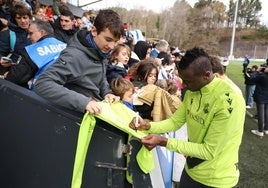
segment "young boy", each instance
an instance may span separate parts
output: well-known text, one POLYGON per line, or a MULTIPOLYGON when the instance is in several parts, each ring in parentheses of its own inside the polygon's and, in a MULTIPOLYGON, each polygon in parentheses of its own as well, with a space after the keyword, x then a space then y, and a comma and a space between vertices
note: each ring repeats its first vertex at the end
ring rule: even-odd
POLYGON ((117 42, 123 34, 123 24, 118 14, 112 10, 101 10, 95 20, 94 25, 90 31, 85 30, 81 30, 76 33, 73 38, 71 38, 66 49, 62 51, 61 55, 52 66, 51 66, 40 76, 35 85, 35 92, 41 96, 53 102, 70 109, 84 113, 86 109, 91 114, 99 114, 101 111, 101 106, 96 102, 107 98, 110 101, 118 102, 120 97, 113 95, 106 78, 106 63, 111 51, 115 46, 117 42))
POLYGON ((120 97, 120 99, 122 102, 124 104, 129 108, 132 110, 134 110, 133 102, 133 98, 135 91, 135 89, 133 83, 128 80, 125 79, 121 77, 120 77, 113 79, 110 84, 110 87, 115 95, 120 97))

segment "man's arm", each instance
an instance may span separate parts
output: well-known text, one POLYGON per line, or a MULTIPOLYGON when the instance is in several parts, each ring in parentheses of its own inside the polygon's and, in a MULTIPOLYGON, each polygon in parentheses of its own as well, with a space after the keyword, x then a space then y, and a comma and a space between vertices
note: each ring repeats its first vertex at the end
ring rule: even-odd
POLYGON ((129 127, 133 129, 143 130, 147 130, 148 133, 165 133, 173 131, 180 129, 181 126, 183 126, 186 120, 185 117, 186 117, 185 112, 185 106, 183 102, 180 106, 170 118, 162 121, 156 122, 148 122, 148 121, 141 118, 139 118, 137 126, 136 124, 136 120, 135 118, 130 122, 129 127))
MULTIPOLYGON (((184 141, 174 138, 165 139, 158 135, 150 135, 146 137, 141 140, 144 145, 149 149, 151 149, 157 145, 166 146, 169 150, 173 151, 193 157, 205 160, 210 160, 214 158, 225 150, 231 151, 229 150, 233 148, 235 153, 235 149, 237 149, 241 142, 245 113, 245 104, 243 97, 236 94, 236 97, 230 98, 232 101, 231 106, 227 104, 229 102, 225 100, 218 100, 217 106, 219 107, 210 123, 209 127, 199 133, 200 139, 193 142, 189 136, 189 141, 184 141)), ((179 111, 178 109, 170 119, 159 122, 152 122, 149 132, 158 133, 165 131, 173 130, 177 127, 176 124, 180 121, 177 114, 179 111)), ((198 131, 193 124, 190 128, 188 124, 188 134, 193 135, 198 131)))
MULTIPOLYGON (((41 75, 37 80, 35 84, 34 91, 41 96, 50 101, 54 103, 65 107, 74 110, 78 111, 83 113, 85 110, 87 105, 92 98, 84 95, 73 90, 69 89, 65 86, 69 82, 75 80, 73 69, 71 63, 67 62, 75 62, 70 55, 66 55, 68 56, 64 60, 60 58, 45 71, 41 75)), ((75 74, 79 74, 77 71, 75 74)))
MULTIPOLYGON (((233 148, 237 149, 241 142, 242 135, 245 116, 245 104, 244 100, 242 96, 236 95, 236 97, 230 97, 232 103, 229 107, 226 103, 227 101, 220 100, 216 106, 220 107, 216 111, 216 112, 201 142, 191 142, 191 138, 189 138, 189 141, 183 141, 176 139, 168 139, 167 146, 169 150, 188 155, 188 156, 195 157, 200 159, 209 160, 213 159, 224 151, 228 150, 228 152, 233 148)), ((193 127, 189 130, 189 126, 187 131, 195 131, 193 127)), ((187 134, 191 134, 190 132, 187 134)))

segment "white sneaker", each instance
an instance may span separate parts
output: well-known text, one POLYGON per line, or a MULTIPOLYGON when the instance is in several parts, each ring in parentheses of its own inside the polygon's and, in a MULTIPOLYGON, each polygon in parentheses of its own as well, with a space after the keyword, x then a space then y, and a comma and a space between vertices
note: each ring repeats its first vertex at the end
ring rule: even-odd
POLYGON ((264 130, 264 134, 268 135, 268 130, 264 130))
POLYGON ((262 132, 257 131, 259 130, 251 130, 251 134, 252 133, 258 136, 263 137, 264 135, 264 133, 262 132))
POLYGON ((247 104, 246 109, 251 109, 252 107, 248 105, 247 104))

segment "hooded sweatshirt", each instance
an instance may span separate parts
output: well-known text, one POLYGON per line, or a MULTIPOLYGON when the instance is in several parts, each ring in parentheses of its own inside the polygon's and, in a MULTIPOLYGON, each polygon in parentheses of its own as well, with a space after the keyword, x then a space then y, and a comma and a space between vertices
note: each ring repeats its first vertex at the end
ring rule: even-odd
POLYGON ((64 107, 81 112, 85 111, 86 106, 91 99, 102 100, 105 95, 112 92, 106 79, 106 66, 107 60, 101 57, 97 49, 91 47, 86 39, 87 31, 85 30, 81 30, 71 39, 67 47, 62 51, 60 56, 53 65, 50 66, 37 80, 35 84, 35 92, 50 101, 64 107))

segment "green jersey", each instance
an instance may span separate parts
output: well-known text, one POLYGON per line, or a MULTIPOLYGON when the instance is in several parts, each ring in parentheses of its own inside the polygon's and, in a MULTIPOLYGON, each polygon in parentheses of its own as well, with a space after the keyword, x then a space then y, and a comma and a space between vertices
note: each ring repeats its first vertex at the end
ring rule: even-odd
POLYGON ((173 131, 178 129, 185 123, 187 124, 188 138, 188 142, 172 138, 169 138, 166 147, 170 150, 183 154, 187 156, 187 160, 185 168, 188 175, 194 180, 208 186, 224 188, 236 186, 239 178, 239 171, 237 167, 238 159, 238 153, 242 138, 244 121, 245 119, 245 104, 244 99, 239 89, 235 89, 233 84, 215 77, 211 82, 198 91, 193 92, 187 91, 182 104, 173 115, 171 118, 160 122, 151 122, 151 127, 150 132, 155 133, 161 133, 173 131))

